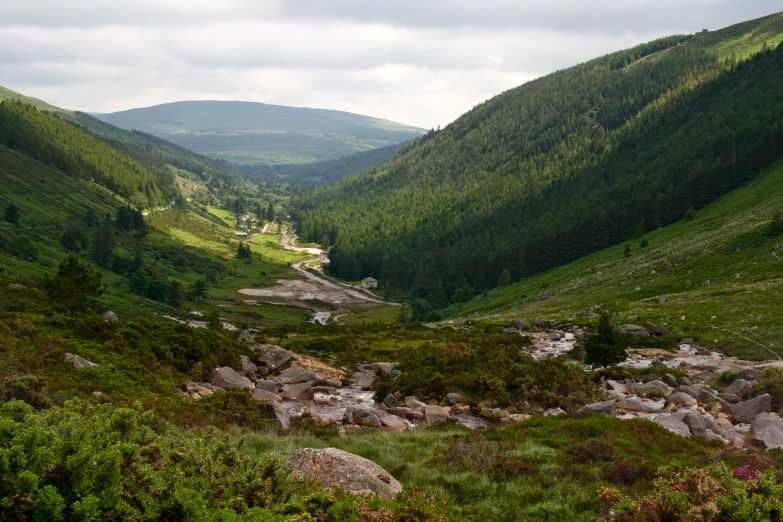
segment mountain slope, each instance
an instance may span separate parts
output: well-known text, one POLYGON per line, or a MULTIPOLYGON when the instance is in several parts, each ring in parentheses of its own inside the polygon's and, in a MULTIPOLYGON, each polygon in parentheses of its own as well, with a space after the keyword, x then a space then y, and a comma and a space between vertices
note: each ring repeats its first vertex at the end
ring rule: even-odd
POLYGON ((420 129, 385 120, 339 111, 281 106, 250 102, 226 101, 183 101, 101 115, 97 118, 122 128, 139 130, 160 136, 197 152, 243 164, 276 164, 305 163, 335 159, 352 153, 406 141, 422 134, 420 129))
POLYGON ((504 288, 497 288, 466 303, 452 305, 443 312, 458 322, 465 318, 498 321, 521 317, 531 321, 538 317, 586 323, 594 319, 573 317, 575 313, 584 311, 596 304, 608 307, 618 314, 621 323, 665 322, 672 334, 680 337, 694 337, 701 344, 735 355, 763 360, 783 356, 783 323, 778 319, 783 311, 783 251, 779 250, 783 237, 783 161, 779 161, 757 178, 683 220, 651 232, 642 239, 620 244, 544 273, 530 277, 504 288), (654 297, 664 297, 664 304, 655 304, 654 297), (624 256, 625 245, 630 245, 630 256, 624 256))
POLYGON ((333 243, 331 270, 337 275, 351 280, 371 274, 385 283, 411 289, 414 296, 427 298, 436 308, 464 300, 507 279, 538 273, 679 219, 689 207, 702 207, 763 170, 783 154, 783 92, 777 87, 783 79, 783 49, 763 51, 783 41, 783 15, 775 15, 711 33, 670 37, 615 53, 525 84, 483 103, 439 132, 431 132, 403 147, 393 161, 337 183, 302 200, 297 215, 301 237, 313 240, 327 233, 333 243))
POLYGON ((258 166, 245 168, 248 172, 287 183, 303 182, 318 186, 326 185, 369 168, 386 162, 392 159, 397 151, 404 144, 396 144, 348 155, 332 160, 313 163, 293 165, 258 166))

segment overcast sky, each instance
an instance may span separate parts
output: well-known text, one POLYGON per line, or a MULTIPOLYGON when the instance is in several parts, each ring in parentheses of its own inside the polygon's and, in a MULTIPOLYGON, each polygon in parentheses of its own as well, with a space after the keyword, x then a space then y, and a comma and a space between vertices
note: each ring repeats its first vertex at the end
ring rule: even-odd
POLYGON ((66 108, 96 112, 108 112, 181 100, 244 100, 287 105, 338 109, 380 117, 426 128, 443 126, 485 99, 543 74, 664 35, 718 28, 783 10, 780 0, 473 0, 69 0, 3 0, 0 9, 0 85, 66 108))

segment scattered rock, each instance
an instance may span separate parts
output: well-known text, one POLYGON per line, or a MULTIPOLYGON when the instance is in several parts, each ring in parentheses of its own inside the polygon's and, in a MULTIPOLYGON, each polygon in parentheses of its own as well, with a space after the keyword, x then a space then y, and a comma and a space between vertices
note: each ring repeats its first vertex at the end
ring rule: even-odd
POLYGON ((556 332, 550 332, 547 334, 547 338, 552 341, 559 341, 561 338, 560 334, 556 332))
POLYGON ((624 324, 617 328, 616 332, 620 335, 625 335, 638 336, 645 337, 650 335, 645 328, 637 325, 628 324, 624 324))
POLYGON ((654 336, 660 336, 667 335, 668 331, 666 327, 662 325, 657 326, 649 322, 645 323, 645 329, 649 335, 654 336))
POLYGON ((320 377, 311 371, 305 370, 300 370, 286 369, 280 373, 276 380, 281 384, 287 385, 288 384, 298 384, 308 382, 313 382, 320 377))
POLYGON ((689 407, 697 404, 697 400, 692 396, 683 392, 676 392, 678 393, 673 393, 667 398, 666 403, 667 405, 672 404, 679 406, 689 407))
POLYGON ((448 420, 449 414, 447 410, 440 406, 434 405, 426 405, 424 411, 424 417, 426 422, 431 423, 448 420))
POLYGON ((451 392, 445 395, 445 401, 451 404, 456 404, 460 403, 464 401, 464 399, 461 394, 460 394, 456 392, 451 392))
POLYGON ((118 316, 112 311, 107 311, 103 316, 104 319, 111 321, 118 321, 118 316))
POLYGON ((261 389, 254 389, 253 392, 253 396, 258 400, 264 402, 274 401, 275 402, 282 402, 283 398, 274 393, 261 389))
POLYGON ((527 331, 531 329, 531 325, 530 325, 523 320, 521 319, 511 320, 510 326, 517 329, 518 330, 523 331, 527 331))
POLYGON ((779 418, 768 418, 761 417, 753 421, 750 426, 748 434, 748 442, 755 446, 767 449, 783 449, 783 419, 779 418))
POLYGON ((348 406, 345 411, 343 417, 343 422, 346 424, 353 424, 361 426, 376 428, 382 427, 382 425, 378 412, 375 410, 357 407, 358 406, 348 406))
POLYGON ((252 362, 248 356, 242 355, 240 357, 242 364, 242 372, 246 374, 253 374, 257 373, 258 368, 256 364, 252 362))
POLYGON ((617 413, 617 408, 615 400, 609 400, 600 402, 589 404, 579 409, 575 415, 578 417, 583 417, 600 414, 615 417, 617 413))
POLYGON ((685 438, 690 438, 692 435, 689 426, 679 419, 670 414, 659 414, 652 419, 652 421, 675 434, 685 438))
POLYGON ((335 488, 341 488, 353 494, 362 495, 374 494, 386 500, 391 500, 403 490, 402 485, 380 466, 362 457, 334 448, 328 448, 321 450, 310 448, 305 448, 294 451, 288 460, 287 465, 293 468, 293 476, 308 479, 319 483, 328 489, 335 488))
POLYGON ((70 360, 76 370, 89 369, 98 367, 98 365, 79 356, 74 354, 66 353, 65 352, 64 357, 66 361, 70 360))
POLYGON ((395 407, 401 403, 402 398, 400 392, 393 392, 395 393, 390 393, 384 398, 383 403, 387 408, 395 407))
POLYGON ((393 368, 393 363, 387 362, 378 362, 374 363, 366 364, 358 366, 360 370, 366 372, 374 372, 378 370, 385 374, 389 373, 393 368))
POLYGON ((283 400, 292 401, 312 400, 314 398, 314 394, 311 383, 305 382, 306 383, 294 384, 284 387, 280 395, 283 400))
POLYGON ((410 428, 410 424, 407 421, 400 417, 395 415, 388 415, 380 419, 380 420, 384 430, 386 431, 399 432, 408 430, 410 428))
POLYGON ((268 380, 260 380, 255 383, 255 390, 262 390, 266 391, 270 393, 277 394, 279 390, 278 389, 278 385, 276 382, 268 380))
POLYGON ((355 372, 350 378, 350 380, 354 386, 358 387, 364 390, 371 389, 376 375, 372 372, 355 372))
POLYGON ((246 377, 239 374, 231 367, 221 367, 213 370, 210 375, 209 380, 211 384, 225 389, 238 388, 244 388, 253 389, 254 387, 253 383, 246 377))
POLYGON ((662 408, 659 403, 654 403, 649 401, 645 401, 639 397, 635 396, 631 396, 617 403, 617 407, 627 411, 654 413, 661 412, 662 408))
POLYGON ((239 335, 237 339, 240 342, 247 344, 253 344, 255 341, 253 337, 248 330, 242 330, 239 335))
POLYGON ((763 394, 749 400, 735 404, 731 406, 731 414, 734 419, 740 422, 748 423, 752 423, 757 415, 761 413, 769 413, 771 410, 771 396, 768 394, 763 394))
POLYGON ((565 411, 558 407, 557 408, 553 408, 545 411, 544 414, 545 417, 550 416, 559 416, 564 415, 567 413, 565 411))
POLYGON ((270 412, 279 424, 283 429, 290 429, 291 425, 291 419, 290 414, 286 410, 282 408, 278 402, 274 401, 266 402, 270 412))
POLYGON ((508 411, 502 409, 496 408, 486 408, 481 410, 480 415, 481 417, 493 420, 498 420, 509 417, 508 411))
POLYGON ((718 432, 722 431, 719 426, 710 419, 693 411, 687 413, 681 420, 689 427, 692 434, 698 437, 705 437, 708 429, 718 432))
POLYGON ((741 397, 742 396, 749 392, 759 384, 757 380, 746 380, 738 377, 735 381, 725 388, 724 393, 736 395, 741 397))
POLYGON ((264 355, 259 360, 259 362, 268 368, 270 372, 279 372, 290 368, 293 360, 293 354, 287 350, 273 345, 272 348, 268 349, 264 355))
POLYGON ((102 392, 98 391, 94 391, 93 393, 92 391, 92 396, 98 398, 102 396, 103 394, 102 392))
POLYGON ((661 305, 665 304, 666 300, 664 297, 655 297, 654 300, 655 304, 661 305))
POLYGON ((336 388, 342 388, 342 381, 335 379, 330 379, 318 378, 313 381, 313 386, 322 386, 336 388))
POLYGON ((666 397, 672 392, 672 388, 662 381, 658 380, 654 380, 646 383, 637 383, 633 385, 633 391, 637 394, 666 397))

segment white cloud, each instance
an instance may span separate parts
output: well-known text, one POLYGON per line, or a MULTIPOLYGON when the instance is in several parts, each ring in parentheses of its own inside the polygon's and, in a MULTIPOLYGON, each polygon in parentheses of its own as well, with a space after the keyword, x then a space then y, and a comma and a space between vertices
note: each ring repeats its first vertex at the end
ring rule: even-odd
POLYGON ((425 127, 444 125, 483 100, 545 73, 673 32, 693 32, 705 26, 715 28, 774 11, 773 2, 760 0, 750 7, 736 0, 693 0, 686 3, 672 0, 540 2, 501 0, 479 2, 460 0, 422 2, 409 0, 382 3, 359 0, 293 0, 267 1, 233 0, 139 0, 135 2, 95 0, 6 0, 0 20, 0 84, 61 106, 82 110, 106 112, 185 99, 230 99, 347 110, 425 127))

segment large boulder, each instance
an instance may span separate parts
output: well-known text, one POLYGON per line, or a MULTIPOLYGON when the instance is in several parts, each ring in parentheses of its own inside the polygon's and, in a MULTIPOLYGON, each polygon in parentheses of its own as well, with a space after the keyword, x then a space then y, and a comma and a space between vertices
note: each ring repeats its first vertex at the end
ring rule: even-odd
POLYGON ((759 384, 757 380, 747 380, 739 378, 725 388, 724 393, 736 395, 740 397, 744 395, 749 392, 759 384))
POLYGON ((616 417, 616 402, 613 400, 610 400, 589 404, 579 409, 574 415, 578 417, 585 417, 593 415, 604 415, 612 417, 616 417))
POLYGON ((253 374, 257 373, 258 369, 257 365, 247 356, 241 355, 240 357, 242 365, 242 372, 246 374, 253 374))
POLYGON ((424 411, 424 417, 426 422, 431 423, 442 421, 447 421, 449 417, 449 412, 442 407, 435 405, 426 405, 424 411))
POLYGON ((685 438, 690 438, 692 435, 689 426, 680 419, 670 414, 661 414, 654 417, 652 421, 673 433, 685 438))
POLYGON ((278 389, 278 385, 276 382, 268 380, 257 380, 254 387, 258 390, 263 390, 272 393, 277 394, 279 390, 278 389))
POLYGON ((511 327, 516 328, 521 331, 526 331, 531 329, 531 325, 530 325, 523 320, 521 319, 515 319, 517 320, 512 320, 510 324, 511 327))
POLYGON ((366 390, 371 389, 375 379, 375 374, 372 372, 357 372, 351 375, 350 380, 353 386, 366 390))
POLYGON ((308 382, 313 382, 320 377, 316 374, 307 370, 300 370, 286 369, 277 377, 277 381, 282 384, 298 384, 308 382))
POLYGON ((772 404, 771 397, 769 394, 763 394, 749 400, 735 404, 731 406, 731 414, 734 419, 740 422, 749 423, 753 422, 756 416, 761 413, 770 413, 772 404))
POLYGON ((748 434, 749 443, 755 446, 767 449, 783 449, 783 418, 778 418, 761 417, 752 421, 748 434))
POLYGON ((313 381, 313 386, 319 386, 337 388, 342 388, 343 385, 341 381, 336 379, 318 378, 313 381))
POLYGON ((662 406, 660 402, 645 400, 637 396, 632 396, 619 401, 616 406, 627 411, 640 412, 645 412, 649 413, 654 412, 662 412, 662 406))
POLYGON ((293 360, 293 354, 285 349, 272 345, 259 360, 260 363, 268 368, 270 372, 279 372, 284 370, 290 368, 293 360))
POLYGON ((314 398, 314 394, 311 383, 307 382, 306 383, 294 384, 285 386, 280 394, 283 400, 292 401, 312 400, 314 398))
POLYGON ((111 321, 118 321, 118 317, 117 314, 112 311, 107 311, 103 316, 104 319, 111 321))
POLYGON ((290 413, 281 406, 279 402, 273 401, 268 401, 267 404, 269 411, 278 423, 280 427, 286 430, 291 427, 291 418, 290 413))
POLYGON ((366 364, 358 366, 360 370, 366 372, 374 372, 378 370, 385 374, 389 373, 393 368, 393 363, 389 362, 378 362, 374 363, 366 364))
POLYGON ((637 325, 625 324, 618 327, 616 331, 621 335, 642 336, 642 337, 650 335, 645 328, 637 325))
POLYGON ((386 407, 391 408, 398 406, 402 403, 402 399, 401 395, 399 391, 387 394, 383 401, 383 403, 386 407))
POLYGON ((633 385, 633 391, 637 394, 643 394, 653 396, 657 396, 666 397, 671 393, 672 389, 671 387, 662 381, 658 380, 654 380, 646 383, 637 383, 633 385))
POLYGON ((688 407, 693 406, 697 404, 697 400, 692 396, 684 392, 678 392, 670 394, 666 401, 666 405, 673 404, 677 406, 683 406, 688 407))
POLYGON ((261 389, 256 389, 252 391, 254 398, 262 402, 268 402, 272 401, 277 402, 282 402, 282 398, 278 395, 274 393, 261 389))
POLYGON ((240 342, 247 344, 252 344, 255 342, 253 337, 248 330, 242 330, 239 335, 237 339, 240 342))
POLYGON ((464 399, 460 393, 456 392, 449 392, 451 393, 447 393, 444 399, 450 404, 457 404, 461 403, 465 400, 464 399))
POLYGON ((98 367, 98 365, 79 356, 74 354, 66 353, 64 357, 66 361, 71 361, 75 369, 78 370, 89 369, 98 367))
POLYGON ((403 490, 402 485, 380 466, 362 457, 334 448, 319 449, 305 448, 294 451, 288 460, 287 465, 293 469, 292 475, 317 482, 328 489, 340 488, 353 494, 362 495, 376 495, 385 500, 391 500, 403 490))
POLYGON ((690 411, 682 418, 682 422, 689 426, 692 435, 699 437, 706 437, 707 430, 711 430, 716 433, 723 431, 713 420, 694 411, 690 411))
POLYGON ((362 408, 354 406, 348 406, 345 411, 343 417, 343 422, 346 424, 353 424, 361 426, 377 428, 383 427, 377 411, 372 409, 362 408))
POLYGON ((226 389, 237 388, 242 388, 253 389, 254 385, 248 378, 243 376, 238 373, 231 367, 221 367, 213 370, 210 375, 209 380, 210 384, 226 389))
POLYGON ((407 421, 400 417, 395 415, 389 415, 380 418, 380 421, 383 426, 384 431, 399 432, 408 430, 410 428, 410 424, 407 421))
POLYGON ((669 332, 666 327, 662 325, 655 325, 649 322, 647 322, 644 327, 648 334, 652 336, 661 336, 665 335, 669 332))

